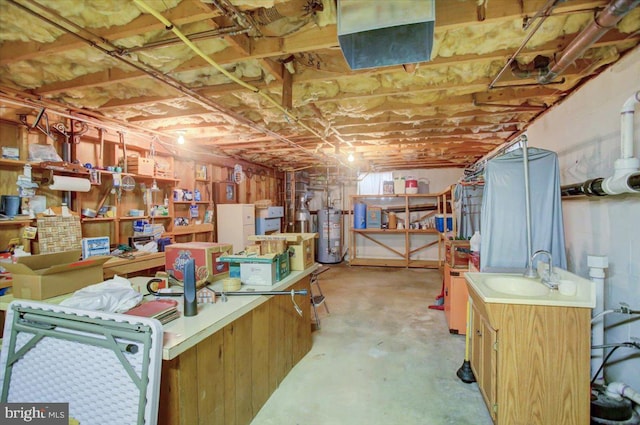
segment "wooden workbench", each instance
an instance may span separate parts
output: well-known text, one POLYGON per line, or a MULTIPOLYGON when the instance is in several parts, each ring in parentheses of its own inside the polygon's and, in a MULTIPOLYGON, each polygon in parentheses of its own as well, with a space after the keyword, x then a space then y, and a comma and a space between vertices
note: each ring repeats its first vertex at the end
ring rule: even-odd
MULTIPOLYGON (((314 265, 303 271, 292 271, 289 276, 271 287, 243 285, 243 289, 268 290, 308 290, 307 295, 296 295, 295 300, 302 310, 302 317, 297 314, 290 296, 229 296, 227 302, 218 301, 214 304, 199 304, 197 316, 181 317, 164 325, 163 355, 158 425, 231 424, 244 425, 249 423, 297 362, 301 360, 311 348, 310 291, 310 275, 318 267, 314 265)), ((133 277, 130 282, 144 293, 148 277, 133 277)), ((12 295, 0 296, 0 310, 6 310, 13 299, 12 295)), ((66 294, 44 301, 56 304, 72 295, 66 294)), ((218 282, 209 286, 218 291, 222 290, 222 283, 218 282)), ((181 312, 182 298, 177 298, 181 312)))
MULTIPOLYGON (((312 348, 309 296, 296 295, 295 300, 304 313, 301 317, 296 313, 290 296, 229 297, 227 303, 220 303, 200 305, 198 315, 193 317, 183 317, 166 325, 163 350, 163 361, 158 421, 159 425, 229 424, 248 425, 295 364, 312 348)), ((272 287, 260 287, 261 290, 309 290, 310 274, 316 269, 315 265, 303 271, 294 271, 285 279, 272 287)))

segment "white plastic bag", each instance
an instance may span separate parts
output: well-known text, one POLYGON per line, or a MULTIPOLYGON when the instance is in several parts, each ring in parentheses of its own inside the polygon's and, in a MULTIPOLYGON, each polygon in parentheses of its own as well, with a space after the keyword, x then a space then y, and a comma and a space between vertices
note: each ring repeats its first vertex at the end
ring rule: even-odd
POLYGON ((70 298, 64 300, 59 304, 70 307, 82 309, 115 313, 122 313, 134 307, 141 302, 143 295, 134 290, 129 280, 116 275, 112 279, 80 289, 73 294, 70 298))

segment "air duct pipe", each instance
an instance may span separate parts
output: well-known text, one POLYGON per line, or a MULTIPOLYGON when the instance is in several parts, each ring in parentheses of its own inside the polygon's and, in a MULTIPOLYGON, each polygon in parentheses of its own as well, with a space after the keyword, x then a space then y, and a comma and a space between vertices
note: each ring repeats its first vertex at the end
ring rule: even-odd
POLYGON ((588 26, 560 53, 547 73, 538 78, 539 84, 547 84, 551 82, 590 47, 607 32, 618 24, 618 22, 634 8, 640 4, 640 0, 613 0, 609 5, 597 15, 592 23, 588 26))

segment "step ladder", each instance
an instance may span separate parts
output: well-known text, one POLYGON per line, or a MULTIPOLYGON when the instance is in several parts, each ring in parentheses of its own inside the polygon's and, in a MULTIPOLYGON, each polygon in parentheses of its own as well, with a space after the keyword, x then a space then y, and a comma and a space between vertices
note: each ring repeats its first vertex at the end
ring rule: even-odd
POLYGON ((321 322, 318 313, 318 307, 323 305, 328 315, 330 313, 326 302, 326 299, 322 292, 319 282, 318 276, 331 268, 327 266, 322 266, 316 270, 311 274, 310 283, 310 297, 311 303, 313 310, 315 319, 315 323, 316 329, 321 329, 321 322))

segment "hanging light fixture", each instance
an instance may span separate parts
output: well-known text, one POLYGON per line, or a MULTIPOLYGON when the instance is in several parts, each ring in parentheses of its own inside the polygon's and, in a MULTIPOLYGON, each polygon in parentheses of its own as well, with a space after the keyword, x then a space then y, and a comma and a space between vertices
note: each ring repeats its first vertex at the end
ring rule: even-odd
POLYGON ((178 132, 177 143, 180 145, 184 145, 185 143, 184 131, 180 131, 178 132))
POLYGON ((348 156, 348 158, 347 158, 349 162, 353 162, 355 158, 354 157, 353 153, 349 153, 348 156))

